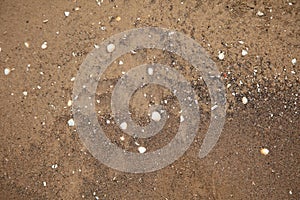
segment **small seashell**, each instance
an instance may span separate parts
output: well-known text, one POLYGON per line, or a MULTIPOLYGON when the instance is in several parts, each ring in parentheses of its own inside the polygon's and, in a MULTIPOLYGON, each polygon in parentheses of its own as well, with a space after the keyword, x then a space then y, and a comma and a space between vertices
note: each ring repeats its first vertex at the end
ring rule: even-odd
POLYGON ((107 51, 110 53, 114 51, 115 49, 115 45, 114 44, 111 44, 107 45, 107 51))

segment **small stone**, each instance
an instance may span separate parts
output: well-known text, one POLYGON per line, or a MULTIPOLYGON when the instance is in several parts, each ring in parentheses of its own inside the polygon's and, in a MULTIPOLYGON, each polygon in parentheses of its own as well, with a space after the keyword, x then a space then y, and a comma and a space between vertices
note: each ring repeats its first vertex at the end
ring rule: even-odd
POLYGON ((28 94, 27 91, 24 91, 23 94, 25 96, 29 95, 28 94))
POLYGON ((46 49, 47 47, 47 42, 44 42, 41 46, 42 49, 46 49))
POLYGON ((53 164, 51 167, 53 169, 55 169, 59 166, 57 164, 53 164))
POLYGON ((242 103, 245 104, 247 104, 248 103, 248 99, 245 97, 242 98, 242 103))
POLYGON ((125 139, 124 135, 123 137, 122 135, 120 138, 121 141, 124 141, 125 139))
POLYGON ((123 130, 127 129, 127 123, 126 122, 122 122, 120 125, 120 128, 123 130))
POLYGON ((148 68, 147 71, 150 76, 153 75, 153 68, 148 68))
POLYGON ((114 44, 111 44, 107 45, 107 51, 110 53, 114 51, 115 49, 115 45, 114 44))
POLYGON ((75 125, 75 123, 73 119, 69 119, 71 120, 68 120, 68 124, 70 127, 75 125))
POLYGON ((144 153, 146 152, 146 148, 141 146, 139 147, 138 148, 139 153, 143 154, 144 153))
POLYGON ((121 19, 121 17, 119 15, 117 18, 116 16, 116 21, 118 21, 118 23, 121 19))
POLYGON ((29 44, 30 43, 26 42, 24 44, 26 48, 29 48, 29 44))
POLYGON ((260 11, 259 10, 256 14, 256 15, 262 17, 260 16, 264 16, 264 13, 260 11))
POLYGON ((183 116, 181 114, 180 118, 180 122, 183 122, 185 120, 183 116))
POLYGON ((221 51, 220 50, 218 56, 219 60, 223 60, 225 57, 225 53, 221 51))
POLYGON ((266 148, 262 148, 260 151, 261 154, 265 155, 269 154, 269 150, 266 148))
POLYGON ((11 71, 9 68, 5 68, 4 70, 4 74, 7 75, 9 75, 11 71))
POLYGON ((119 63, 119 65, 123 65, 124 64, 122 60, 120 60, 119 63))
POLYGON ((67 18, 70 14, 70 12, 69 11, 65 11, 64 14, 67 18))
POLYGON ((69 107, 72 105, 72 100, 69 100, 67 104, 69 107))
POLYGON ((246 50, 242 50, 242 56, 246 56, 248 53, 248 51, 246 50))
POLYGON ((292 64, 295 65, 296 65, 297 61, 296 58, 293 58, 292 60, 292 64))
POLYGON ((46 187, 47 185, 47 184, 44 180, 43 182, 43 186, 46 187))
POLYGON ((155 111, 154 112, 153 111, 151 116, 152 120, 156 121, 160 121, 161 120, 161 116, 159 112, 155 111))

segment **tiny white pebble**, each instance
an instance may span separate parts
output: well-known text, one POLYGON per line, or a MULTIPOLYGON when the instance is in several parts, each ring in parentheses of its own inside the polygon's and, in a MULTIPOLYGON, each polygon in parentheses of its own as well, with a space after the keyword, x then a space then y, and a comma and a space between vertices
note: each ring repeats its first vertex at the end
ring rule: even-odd
POLYGON ((75 81, 75 77, 72 77, 71 80, 72 82, 75 81))
POLYGON ((27 91, 24 91, 23 94, 25 96, 29 95, 28 94, 27 91))
POLYGON ((141 146, 139 147, 138 148, 139 153, 143 154, 144 153, 146 152, 146 148, 141 146))
POLYGON ((44 180, 43 185, 45 188, 47 185, 47 184, 44 180))
POLYGON ((126 122, 122 122, 120 125, 120 128, 123 130, 127 129, 127 123, 126 122))
POLYGON ((67 104, 69 107, 71 106, 73 102, 71 101, 73 100, 69 100, 67 104))
POLYGON ((69 11, 65 11, 64 14, 67 18, 70 14, 70 12, 69 11))
POLYGON ((180 118, 180 122, 183 122, 185 120, 183 116, 181 114, 180 118))
POLYGON ((248 54, 247 50, 242 50, 242 56, 246 56, 248 54))
POLYGON ((245 104, 247 104, 248 103, 248 99, 245 97, 242 98, 242 103, 245 104))
POLYGON ((241 40, 237 42, 241 43, 239 44, 244 44, 244 41, 241 40))
POLYGON ((295 65, 296 65, 297 61, 296 58, 293 58, 292 60, 292 64, 295 65))
POLYGON ((259 11, 255 14, 258 16, 263 16, 265 14, 263 12, 259 11))
POLYGON ((124 64, 122 60, 120 60, 119 63, 119 65, 123 65, 124 64))
POLYGON ((219 51, 218 57, 221 61, 222 60, 225 58, 225 53, 221 51, 219 51))
POLYGON ((121 141, 124 141, 125 139, 124 135, 123 137, 122 135, 120 138, 121 141))
POLYGON ((215 105, 211 107, 211 109, 212 111, 216 109, 218 106, 219 105, 215 105))
POLYGON ((29 48, 29 44, 30 43, 26 42, 23 44, 28 48, 29 48))
POLYGON ((260 151, 261 154, 265 155, 269 154, 269 150, 266 148, 262 148, 260 151))
POLYGON ((290 196, 291 195, 293 194, 291 189, 289 192, 290 196))
POLYGON ((70 127, 75 125, 75 123, 73 119, 69 119, 71 120, 68 120, 68 124, 70 127))
POLYGON ((110 124, 110 120, 106 120, 106 123, 109 124, 110 124))
POLYGON ((11 70, 9 68, 5 68, 4 71, 5 76, 6 75, 10 74, 11 70))
POLYGON ((153 75, 153 68, 148 68, 147 71, 149 75, 153 75))
POLYGON ((59 166, 57 164, 53 164, 51 167, 53 169, 55 169, 59 166))
POLYGON ((46 49, 47 47, 47 42, 44 42, 41 46, 42 49, 46 49))
POLYGON ((153 111, 155 112, 152 112, 151 119, 152 117, 152 120, 156 121, 160 121, 161 120, 161 116, 160 113, 157 112, 157 111, 153 111))
POLYGON ((94 48, 99 49, 101 47, 99 45, 95 44, 94 43, 94 48))
POLYGON ((114 44, 111 44, 107 45, 107 51, 110 53, 114 51, 115 49, 115 45, 114 44))

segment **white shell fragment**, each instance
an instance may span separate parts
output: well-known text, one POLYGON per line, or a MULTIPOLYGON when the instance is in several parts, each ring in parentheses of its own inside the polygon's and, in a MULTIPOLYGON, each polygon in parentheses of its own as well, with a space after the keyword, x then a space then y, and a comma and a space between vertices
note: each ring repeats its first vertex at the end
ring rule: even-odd
POLYGON ((261 154, 265 155, 269 154, 269 150, 266 148, 262 148, 260 151, 261 154))
POLYGON ((43 182, 43 186, 46 187, 47 185, 47 184, 44 180, 43 182))
POLYGON ((242 50, 242 56, 246 56, 248 53, 248 51, 246 50, 242 50))
POLYGON ((29 44, 30 43, 26 42, 24 44, 26 48, 29 48, 29 44))
POLYGON ((225 57, 225 53, 221 51, 220 50, 218 56, 219 60, 223 60, 225 57))
POLYGON ((68 124, 70 127, 75 125, 75 123, 73 119, 70 119, 68 122, 68 124))
POLYGON ((293 65, 296 65, 297 61, 296 58, 293 58, 291 62, 292 62, 293 65))
POLYGON ((5 68, 4 70, 4 74, 7 75, 9 75, 11 71, 9 68, 5 68))
POLYGON ((47 47, 47 42, 44 42, 41 46, 42 49, 46 49, 47 47))
POLYGON ((120 128, 123 130, 127 129, 127 123, 126 122, 122 122, 120 125, 120 128))
POLYGON ((115 49, 115 45, 114 44, 111 44, 107 45, 107 51, 110 53, 114 51, 115 49))
POLYGON ((248 99, 245 97, 242 98, 242 103, 245 104, 247 104, 248 103, 248 99))
POLYGON ((256 15, 262 17, 260 16, 264 16, 264 13, 258 10, 258 13, 257 11, 256 15))
POLYGON ((69 107, 71 106, 73 102, 71 101, 73 100, 69 100, 67 104, 69 107))
POLYGON ((185 120, 183 116, 181 114, 180 118, 180 122, 183 122, 185 120))
POLYGON ((155 111, 153 113, 152 111, 151 119, 155 121, 160 121, 161 120, 161 116, 159 112, 155 111))
POLYGON ((24 91, 23 94, 25 96, 29 95, 28 94, 27 91, 24 91))
POLYGON ((65 11, 64 14, 67 18, 70 14, 70 12, 69 11, 65 11))
POLYGON ((147 69, 148 75, 153 75, 153 68, 149 68, 147 69))
POLYGON ((139 153, 141 153, 141 154, 146 152, 146 148, 141 146, 139 147, 138 148, 139 153))

